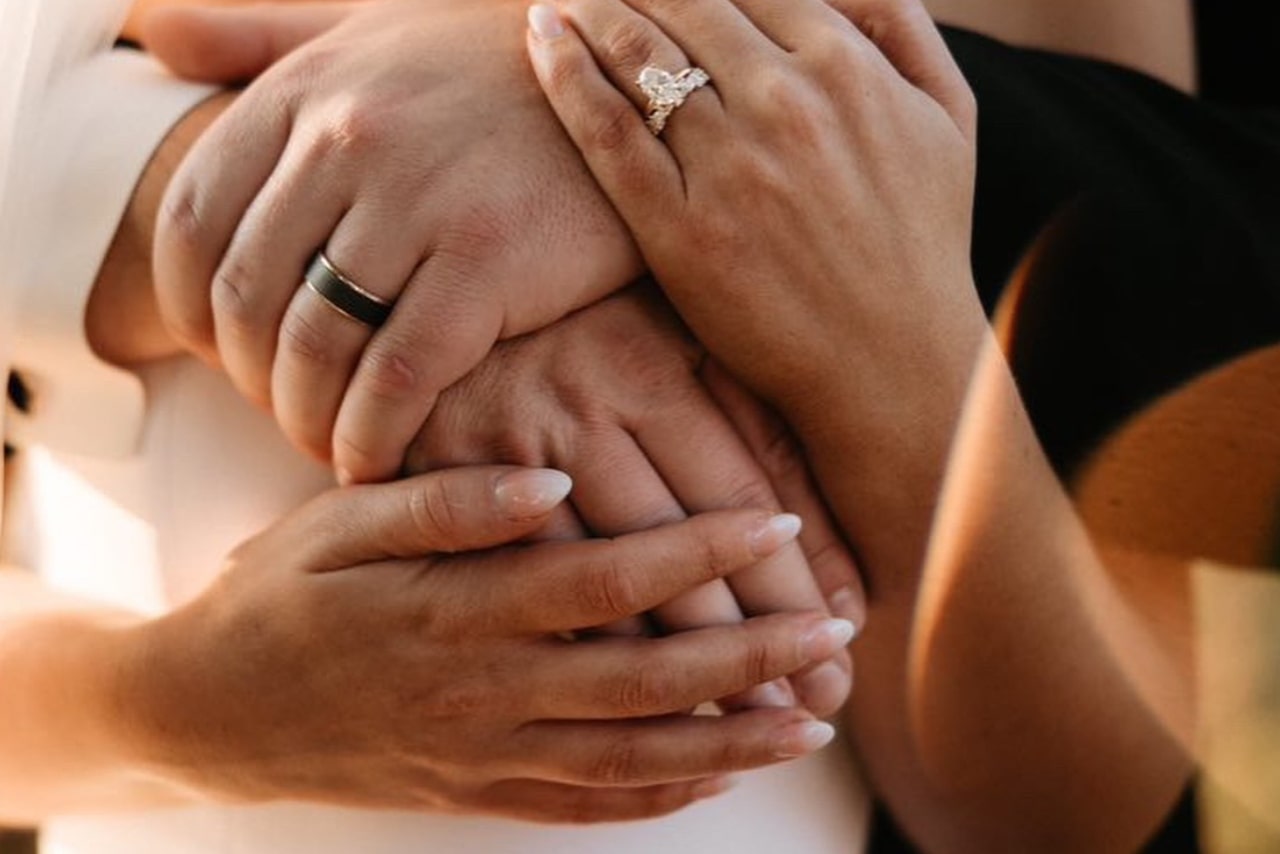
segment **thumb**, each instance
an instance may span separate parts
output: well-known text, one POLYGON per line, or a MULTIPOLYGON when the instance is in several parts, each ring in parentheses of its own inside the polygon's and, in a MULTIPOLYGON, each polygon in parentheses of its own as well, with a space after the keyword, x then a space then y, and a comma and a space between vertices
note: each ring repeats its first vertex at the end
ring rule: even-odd
POLYGON ((542 527, 567 496, 573 484, 568 476, 555 470, 489 466, 450 469, 391 483, 334 489, 306 505, 264 537, 278 538, 301 565, 317 573, 385 559, 421 557, 433 553, 488 549, 520 540, 542 527))
POLYGON ((177 5, 157 7, 142 19, 140 37, 144 46, 179 76, 203 82, 229 84, 253 79, 295 49, 327 31, 343 20, 360 4, 356 2, 313 2, 291 3, 276 2, 245 6, 206 7, 177 5))

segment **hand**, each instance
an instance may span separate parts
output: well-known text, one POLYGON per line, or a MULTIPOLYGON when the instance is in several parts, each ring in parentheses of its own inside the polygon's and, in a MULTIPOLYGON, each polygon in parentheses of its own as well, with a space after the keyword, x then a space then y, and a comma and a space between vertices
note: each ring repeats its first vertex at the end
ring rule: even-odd
MULTIPOLYGON (((949 318, 977 308, 968 267, 974 160, 974 105, 970 94, 922 7, 914 0, 844 0, 843 9, 879 40, 878 44, 822 0, 800 0, 781 7, 769 0, 711 0, 674 4, 645 0, 565 0, 561 7, 571 28, 547 5, 532 8, 529 51, 547 96, 595 175, 633 232, 654 275, 700 341, 748 385, 771 401, 813 408, 829 400, 824 391, 834 373, 875 384, 868 397, 889 404, 904 386, 904 375, 947 339, 949 318), (647 100, 635 83, 640 70, 651 65, 674 71, 696 64, 710 73, 713 84, 691 94, 656 140, 642 121, 647 100)), ((927 374, 908 378, 928 386, 927 374)))
MULTIPOLYGON (((333 462, 344 480, 375 480, 392 476, 439 393, 476 365, 496 341, 538 328, 624 285, 641 271, 633 242, 551 114, 519 51, 523 4, 508 0, 479 4, 465 0, 389 0, 365 5, 264 73, 200 141, 170 186, 158 224, 155 258, 161 312, 181 343, 222 364, 243 393, 272 408, 285 433, 301 448, 333 462), (320 249, 369 292, 398 301, 389 321, 377 332, 336 312, 301 282, 310 259, 320 249)), ((204 19, 264 12, 206 9, 204 19)))
POLYGON ((677 712, 782 676, 833 655, 849 638, 852 626, 814 614, 776 615, 665 639, 623 638, 565 641, 563 633, 642 612, 690 588, 749 566, 787 543, 788 526, 760 511, 722 512, 611 541, 545 544, 478 552, 535 532, 568 491, 569 479, 558 472, 475 467, 385 485, 335 491, 316 500, 232 554, 225 573, 201 599, 151 625, 142 647, 141 666, 121 693, 145 763, 212 797, 240 801, 302 799, 358 806, 476 812, 555 821, 624 819, 663 813, 720 789, 716 776, 807 753, 832 736, 831 728, 794 709, 755 710, 721 718, 681 716, 677 712))
MULTIPOLYGON (((862 625, 865 604, 855 567, 808 475, 803 459, 794 444, 773 432, 753 448, 741 435, 697 376, 704 357, 652 287, 635 286, 537 333, 500 344, 481 366, 443 394, 431 418, 411 447, 405 464, 414 472, 478 462, 558 467, 573 477, 575 518, 560 520, 560 535, 613 536, 651 528, 711 509, 750 508, 778 512, 784 507, 774 489, 785 490, 786 507, 805 516, 800 548, 791 544, 761 563, 658 607, 654 613, 662 629, 672 632, 740 621, 746 615, 826 609, 828 599, 842 608, 836 614, 862 625), (805 552, 814 555, 813 571, 805 559, 805 552), (768 460, 775 485, 760 460, 768 460)), ((845 702, 851 685, 850 661, 843 650, 833 661, 792 679, 799 701, 817 716, 831 715, 845 702)), ((758 406, 739 392, 733 409, 739 419, 759 425, 758 406)), ((790 690, 778 697, 754 691, 737 703, 782 705, 794 702, 790 690)), ((718 382, 726 398, 734 392, 718 382)))

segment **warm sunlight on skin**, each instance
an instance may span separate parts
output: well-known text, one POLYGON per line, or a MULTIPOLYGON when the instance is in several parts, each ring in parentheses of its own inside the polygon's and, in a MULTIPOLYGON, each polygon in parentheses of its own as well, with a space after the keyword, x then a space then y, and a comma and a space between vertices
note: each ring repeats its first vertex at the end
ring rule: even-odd
MULTIPOLYGON (((1132 417, 1093 455, 1071 488, 1071 509, 1061 514, 1062 543, 1082 542, 1068 578, 1044 578, 1051 608, 1085 611, 1094 632, 1079 641, 1082 656, 1092 650, 1109 658, 1153 717, 1187 752, 1213 767, 1213 781, 1203 796, 1215 812, 1217 833, 1280 834, 1280 827, 1236 820, 1233 814, 1280 801, 1280 781, 1269 763, 1250 760, 1274 756, 1280 742, 1274 676, 1280 669, 1270 658, 1280 617, 1280 582, 1262 572, 1204 571, 1204 560, 1232 566, 1262 566, 1274 559, 1280 532, 1280 370, 1280 345, 1250 353, 1188 382, 1132 417), (1243 597, 1254 604, 1237 608, 1243 597)), ((992 515, 1002 474, 989 463, 1006 431, 1001 421, 1010 406, 1005 353, 1014 338, 1030 274, 1050 235, 1051 227, 1014 276, 995 315, 995 333, 977 364, 954 446, 928 549, 918 603, 910 671, 915 718, 924 716, 933 695, 931 668, 944 640, 947 608, 973 584, 965 563, 970 544, 984 526, 1001 523, 992 515)), ((995 619, 1024 603, 996 602, 991 609, 995 619)))
POLYGON ((1276 643, 1275 631, 1280 622, 1280 581, 1273 572, 1241 570, 1207 563, 1195 566, 1193 580, 1197 630, 1198 690, 1201 724, 1197 745, 1202 767, 1199 798, 1202 839, 1206 852, 1273 851, 1280 847, 1280 766, 1274 760, 1280 753, 1280 644, 1276 643))

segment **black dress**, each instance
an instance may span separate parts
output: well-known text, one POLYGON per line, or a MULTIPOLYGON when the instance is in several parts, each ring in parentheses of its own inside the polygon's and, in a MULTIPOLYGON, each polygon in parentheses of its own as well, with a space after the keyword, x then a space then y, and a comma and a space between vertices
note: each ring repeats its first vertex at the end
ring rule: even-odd
MULTIPOLYGON (((944 34, 976 94, 979 106, 978 184, 973 259, 977 283, 988 313, 1008 294, 1015 272, 1024 271, 1010 360, 1038 434, 1057 472, 1069 483, 1088 453, 1128 417, 1188 380, 1259 347, 1280 342, 1280 110, 1214 104, 1193 99, 1143 75, 1110 64, 1010 47, 971 33, 947 29, 944 34)), ((1149 844, 1150 851, 1196 851, 1194 809, 1188 795, 1149 844)), ((883 814, 877 815, 873 852, 910 850, 883 814)))

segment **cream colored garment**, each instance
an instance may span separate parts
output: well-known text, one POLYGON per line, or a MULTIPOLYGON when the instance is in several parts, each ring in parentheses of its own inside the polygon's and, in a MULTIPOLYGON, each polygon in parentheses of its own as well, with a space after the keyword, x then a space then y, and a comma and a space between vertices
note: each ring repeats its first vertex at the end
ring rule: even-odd
MULTIPOLYGON (((34 51, 50 61, 39 77, 60 91, 27 102, 23 122, 39 116, 43 132, 25 136, 10 161, 23 164, 22 204, 7 195, 2 225, 13 237, 2 260, 25 275, 6 279, 0 292, 22 298, 21 314, 5 313, 2 341, 18 345, 14 358, 32 378, 36 414, 11 422, 8 435, 24 446, 13 467, 5 524, 9 560, 33 568, 58 588, 154 614, 199 593, 229 549, 331 482, 330 474, 289 449, 269 419, 240 400, 226 381, 188 358, 148 368, 139 380, 93 361, 80 332, 83 301, 137 174, 165 131, 204 92, 169 80, 138 56, 104 52, 122 4, 90 4, 83 0, 0 0, 5 11, 21 7, 44 16, 34 51), (57 45, 59 14, 76 49, 57 45)), ((867 797, 841 753, 833 749, 825 755, 745 777, 731 794, 664 820, 598 828, 544 827, 489 819, 350 811, 304 805, 239 808, 203 807, 109 818, 65 817, 47 824, 42 848, 57 854, 371 854, 386 852, 476 852, 480 854, 678 854, 684 852, 847 854, 861 850, 867 818, 867 797)), ((7 40, 14 31, 0 28, 0 56, 11 57, 7 40)))

